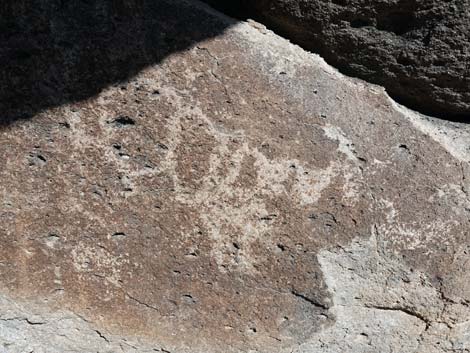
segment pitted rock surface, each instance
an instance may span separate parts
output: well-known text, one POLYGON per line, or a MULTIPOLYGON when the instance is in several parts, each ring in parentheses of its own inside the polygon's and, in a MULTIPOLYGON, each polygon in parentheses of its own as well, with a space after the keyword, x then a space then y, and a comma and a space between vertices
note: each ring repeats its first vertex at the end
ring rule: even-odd
MULTIPOLYGON (((186 11, 197 12, 207 20, 201 22, 195 15, 187 25, 214 32, 211 23, 220 22, 226 32, 207 38, 144 68, 127 80, 108 85, 89 98, 55 106, 37 113, 33 118, 14 121, 0 130, 0 187, 1 199, 0 210, 0 352, 144 352, 149 351, 174 352, 462 352, 470 349, 468 330, 470 315, 469 215, 470 129, 465 125, 441 122, 409 111, 392 101, 382 88, 344 77, 316 55, 310 54, 253 22, 237 24, 196 2, 172 1, 178 11, 168 14, 170 22, 186 11)), ((185 27, 170 27, 174 36, 185 27)))
POLYGON ((321 55, 325 60, 345 73, 384 86, 390 95, 407 105, 422 112, 440 116, 444 118, 470 121, 470 53, 468 46, 470 39, 470 2, 458 0, 443 1, 439 0, 384 0, 380 1, 366 0, 259 0, 255 1, 241 0, 222 1, 206 0, 212 5, 233 14, 253 17, 275 29, 281 34, 305 48, 321 55))
POLYGON ((2 113, 0 125, 5 125, 18 120, 31 118, 43 110, 92 97, 111 84, 131 78, 144 68, 159 63, 170 54, 183 50, 202 40, 221 34, 231 21, 221 21, 217 18, 205 16, 195 7, 188 4, 185 9, 171 1, 123 0, 107 1, 103 0, 85 1, 39 0, 32 6, 30 0, 4 1, 0 4, 0 55, 0 109, 2 113))

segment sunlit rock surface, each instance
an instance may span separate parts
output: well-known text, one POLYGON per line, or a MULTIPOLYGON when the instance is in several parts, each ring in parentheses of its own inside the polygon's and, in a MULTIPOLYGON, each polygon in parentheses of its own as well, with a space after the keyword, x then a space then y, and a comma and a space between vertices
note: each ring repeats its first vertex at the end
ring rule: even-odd
POLYGON ((210 36, 143 68, 126 81, 111 83, 89 98, 49 107, 29 119, 12 120, 1 129, 0 208, 0 352, 319 352, 464 352, 470 349, 469 178, 469 126, 427 118, 399 106, 387 96, 382 88, 342 76, 317 56, 303 51, 254 22, 236 23, 196 2, 172 1, 180 12, 203 16, 205 22, 189 16, 188 25, 207 32, 206 23, 220 23, 224 33, 210 36))

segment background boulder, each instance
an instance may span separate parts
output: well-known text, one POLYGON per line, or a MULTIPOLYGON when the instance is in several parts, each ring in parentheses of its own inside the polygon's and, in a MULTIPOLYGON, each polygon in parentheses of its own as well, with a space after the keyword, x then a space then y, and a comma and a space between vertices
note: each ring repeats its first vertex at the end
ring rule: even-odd
POLYGON ((242 0, 220 1, 208 0, 213 6, 235 15, 253 17, 304 48, 319 54, 329 63, 349 75, 356 76, 385 87, 391 96, 408 106, 426 113, 452 119, 467 120, 470 116, 470 22, 469 1, 411 0, 308 0, 260 0, 254 1, 242 0))

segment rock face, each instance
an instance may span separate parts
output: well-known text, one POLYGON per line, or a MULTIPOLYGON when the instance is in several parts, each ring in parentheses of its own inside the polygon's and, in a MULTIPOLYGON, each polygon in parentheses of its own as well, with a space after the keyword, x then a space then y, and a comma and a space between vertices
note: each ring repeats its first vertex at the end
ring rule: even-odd
POLYGON ((32 6, 29 0, 3 1, 0 5, 0 82, 0 126, 21 119, 29 119, 45 109, 63 104, 84 100, 95 95, 109 85, 132 77, 145 67, 158 63, 171 53, 180 51, 204 39, 222 33, 229 21, 222 22, 212 17, 199 16, 200 12, 183 9, 170 1, 152 1, 116 0, 111 2, 103 0, 87 1, 39 0, 32 6), (178 18, 173 14, 179 11, 178 18), (199 30, 204 25, 204 31, 199 30))
MULTIPOLYGON (((0 352, 9 352, 249 352, 464 352, 470 348, 469 177, 470 171, 469 126, 437 121, 407 110, 390 99, 382 88, 343 76, 317 56, 308 53, 253 22, 238 24, 196 2, 171 0, 172 9, 158 22, 167 43, 183 36, 188 27, 197 30, 203 40, 145 66, 125 81, 115 82, 111 76, 95 95, 43 108, 30 119, 9 119, 12 108, 2 113, 10 123, 0 129, 0 284, 0 352), (185 26, 169 26, 187 13, 185 26), (214 38, 214 23, 225 30, 214 38)), ((145 61, 146 51, 136 51, 136 62, 145 61)))
POLYGON ((281 34, 306 48, 323 56, 327 62, 338 68, 343 72, 384 86, 391 95, 405 104, 423 112, 443 117, 470 121, 470 53, 468 44, 470 40, 470 2, 458 0, 443 1, 437 0, 349 0, 259 0, 255 1, 241 0, 224 1, 208 0, 214 6, 238 15, 254 17, 276 29, 281 34))

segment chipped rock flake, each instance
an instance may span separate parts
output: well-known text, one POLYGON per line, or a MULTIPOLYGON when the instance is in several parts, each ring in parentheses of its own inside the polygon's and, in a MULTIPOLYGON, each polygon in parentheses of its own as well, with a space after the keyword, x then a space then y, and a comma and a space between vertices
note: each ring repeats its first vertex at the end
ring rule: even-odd
POLYGON ((470 340, 465 343, 449 340, 439 343, 443 337, 454 337, 460 335, 461 325, 449 326, 441 315, 445 304, 441 299, 441 293, 431 285, 425 274, 410 270, 401 263, 386 256, 380 247, 384 235, 379 233, 368 239, 355 240, 345 249, 322 250, 318 255, 328 287, 332 293, 334 304, 329 313, 336 316, 336 323, 293 352, 342 352, 346 353, 363 352, 392 351, 393 347, 400 347, 400 352, 416 352, 427 351, 436 352, 434 344, 441 344, 440 351, 454 351, 457 345, 470 346, 470 340))

